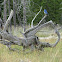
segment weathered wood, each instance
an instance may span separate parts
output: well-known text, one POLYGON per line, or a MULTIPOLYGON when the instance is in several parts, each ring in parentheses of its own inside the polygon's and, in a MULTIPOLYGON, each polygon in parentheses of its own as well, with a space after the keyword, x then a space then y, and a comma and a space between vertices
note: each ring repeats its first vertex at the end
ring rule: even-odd
MULTIPOLYGON (((11 10, 10 4, 10 0, 8 0, 8 12, 10 15, 10 8, 11 10)), ((12 30, 11 24, 11 20, 10 22, 10 26, 9 24, 10 28, 10 34, 12 30)))
POLYGON ((0 32, 0 36, 4 37, 5 41, 6 39, 7 41, 0 42, 1 43, 8 46, 10 48, 9 46, 14 45, 18 45, 23 47, 24 49, 30 47, 28 46, 37 45, 36 37, 35 36, 33 37, 28 38, 24 39, 25 38, 19 38, 15 36, 11 35, 13 34, 9 34, 6 32, 0 32), (6 42, 9 41, 11 42, 6 42))
POLYGON ((4 0, 4 12, 3 19, 5 23, 7 19, 7 15, 6 11, 7 13, 6 4, 6 0, 4 0))
POLYGON ((26 0, 22 0, 23 4, 23 24, 24 22, 23 26, 23 30, 25 33, 26 29, 27 20, 26 15, 26 0))
MULTIPOLYGON (((41 49, 45 47, 55 47, 59 41, 60 40, 60 36, 59 32, 55 29, 57 36, 58 34, 58 39, 54 44, 44 43, 46 42, 41 42, 35 37, 37 36, 32 36, 25 38, 21 39, 23 38, 20 38, 16 37, 11 34, 7 34, 9 33, 3 31, 3 32, 0 33, 1 36, 5 38, 3 39, 5 39, 11 42, 17 44, 15 45, 19 45, 25 47, 25 48, 30 46, 34 44, 36 46, 37 44, 38 48, 42 48, 41 49), (36 41, 36 39, 37 39, 37 40, 36 41)), ((45 24, 43 25, 47 26, 47 25, 52 23, 52 21, 50 21, 45 24)), ((53 26, 54 26, 54 25, 53 24, 53 26)))
POLYGON ((13 15, 13 10, 11 10, 10 14, 4 26, 3 32, 4 30, 5 32, 8 28, 8 26, 10 22, 13 15))
POLYGON ((14 27, 16 27, 16 9, 15 4, 16 0, 13 0, 13 8, 14 14, 13 15, 14 27))
POLYGON ((33 23, 35 19, 41 11, 42 9, 42 7, 41 7, 39 12, 36 14, 31 23, 31 27, 33 28, 33 23))
POLYGON ((41 29, 44 27, 49 26, 47 25, 51 25, 55 30, 56 35, 57 33, 58 39, 55 44, 50 45, 53 47, 55 47, 56 46, 60 39, 60 35, 53 22, 51 21, 48 22, 41 25, 39 24, 33 28, 30 29, 25 32, 24 34, 26 37, 33 36, 41 29))
MULTIPOLYGON (((49 25, 55 26, 54 25, 52 21, 48 21, 50 22, 47 22, 43 24, 41 24, 41 23, 37 25, 32 28, 31 28, 24 33, 24 35, 28 37, 32 35, 35 35, 38 31, 44 27, 48 26, 49 25)), ((54 28, 54 27, 53 26, 53 28, 54 28)))
POLYGON ((44 47, 55 47, 58 43, 60 40, 60 35, 57 29, 52 21, 47 22, 43 24, 41 24, 42 22, 45 18, 47 15, 45 15, 42 19, 41 21, 40 19, 40 23, 39 21, 38 25, 34 26, 35 27, 28 29, 30 30, 25 31, 25 33, 23 33, 24 38, 20 38, 16 36, 14 36, 11 34, 6 32, 7 29, 13 15, 13 10, 11 10, 11 12, 4 26, 4 29, 0 32, 0 36, 1 36, 5 39, 1 41, 3 42, 0 42, 1 43, 8 46, 9 49, 11 49, 10 46, 13 45, 18 45, 23 47, 24 49, 30 46, 32 51, 35 47, 36 48, 40 50, 43 50, 44 47), (55 31, 55 33, 56 33, 58 37, 57 41, 53 44, 52 44, 45 42, 40 42, 37 36, 34 35, 41 29, 47 26, 48 26, 51 25, 55 31), (7 42, 8 41, 10 42, 7 42))

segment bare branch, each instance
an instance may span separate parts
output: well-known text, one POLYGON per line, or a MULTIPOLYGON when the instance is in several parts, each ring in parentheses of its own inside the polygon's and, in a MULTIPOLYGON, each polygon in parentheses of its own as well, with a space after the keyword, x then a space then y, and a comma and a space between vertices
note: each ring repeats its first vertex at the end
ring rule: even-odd
MULTIPOLYGON (((60 35, 57 29, 53 23, 54 22, 50 21, 46 23, 41 26, 45 27, 48 25, 50 25, 54 28, 56 35, 57 33, 58 38, 56 42, 53 44, 51 44, 43 42, 44 43, 40 42, 40 45, 43 45, 45 47, 55 47, 58 43, 60 40, 60 35)), ((41 27, 41 28, 42 28, 43 27, 41 27)))
POLYGON ((8 28, 8 26, 10 22, 13 15, 13 10, 11 10, 10 14, 4 26, 3 32, 4 30, 5 32, 8 28))
POLYGON ((48 16, 46 14, 40 21, 38 24, 38 25, 42 23, 41 22, 48 16))
POLYGON ((48 21, 50 22, 47 22, 43 24, 40 23, 32 28, 31 28, 24 33, 24 35, 28 36, 28 37, 32 35, 35 35, 38 31, 44 27, 45 27, 51 24, 52 21, 48 21))
POLYGON ((33 23, 35 19, 41 11, 42 9, 42 7, 41 7, 39 12, 36 14, 31 23, 31 27, 33 28, 33 23))
POLYGON ((58 43, 60 39, 60 35, 57 29, 55 29, 55 33, 56 33, 58 37, 57 41, 53 44, 52 43, 52 47, 55 47, 58 43))

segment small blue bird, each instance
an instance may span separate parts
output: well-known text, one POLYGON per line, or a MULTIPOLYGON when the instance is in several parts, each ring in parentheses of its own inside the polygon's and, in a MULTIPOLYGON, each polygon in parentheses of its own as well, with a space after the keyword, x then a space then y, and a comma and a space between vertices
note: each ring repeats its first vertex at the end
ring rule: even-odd
POLYGON ((44 14, 46 14, 47 16, 48 13, 46 9, 44 9, 44 14))

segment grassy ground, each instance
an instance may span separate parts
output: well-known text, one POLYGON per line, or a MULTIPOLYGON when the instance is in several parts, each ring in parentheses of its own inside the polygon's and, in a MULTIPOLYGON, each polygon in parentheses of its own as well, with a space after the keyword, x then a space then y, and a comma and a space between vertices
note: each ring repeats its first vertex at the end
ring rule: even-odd
MULTIPOLYGON (((22 48, 23 47, 17 46, 12 46, 12 48, 18 48, 20 50, 21 48, 21 51, 17 52, 18 51, 11 51, 4 45, 0 44, 0 62, 62 62, 62 38, 59 43, 58 43, 56 47, 52 48, 44 48, 44 51, 41 51, 35 50, 31 53, 25 54, 23 53, 22 48)), ((51 43, 55 41, 57 39, 52 38, 50 39, 43 39, 39 41, 42 41, 51 42, 51 43)), ((13 30, 15 32, 12 32, 13 34, 19 36, 19 37, 23 35, 20 35, 20 29, 16 29, 15 31, 13 30)), ((45 35, 45 33, 42 34, 41 32, 42 35, 40 35, 40 33, 35 34, 41 37, 44 36, 45 37, 48 36, 50 35, 48 34, 46 34, 46 36, 45 35)), ((52 34, 53 33, 50 34, 51 36, 52 34)), ((54 36, 56 36, 55 33, 54 36)), ((61 32, 61 31, 60 30, 60 32, 61 32)), ((61 35, 62 35, 62 34, 61 33, 61 35)))

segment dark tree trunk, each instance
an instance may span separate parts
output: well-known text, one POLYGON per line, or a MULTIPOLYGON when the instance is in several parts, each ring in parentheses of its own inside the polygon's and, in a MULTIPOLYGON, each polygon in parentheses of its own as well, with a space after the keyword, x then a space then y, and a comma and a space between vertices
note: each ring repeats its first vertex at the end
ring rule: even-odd
POLYGON ((16 9, 15 4, 16 0, 13 0, 13 8, 14 14, 13 15, 14 27, 16 27, 16 9))
POLYGON ((4 0, 4 13, 3 17, 4 23, 5 23, 7 19, 7 16, 6 11, 7 13, 6 4, 6 0, 4 0))
POLYGON ((23 0, 23 17, 24 27, 23 25, 24 29, 24 33, 26 29, 26 22, 27 24, 26 15, 26 0, 23 0))
MULTIPOLYGON (((10 8, 11 10, 10 5, 10 0, 8 0, 8 12, 10 15, 10 8)), ((10 33, 12 31, 11 22, 10 20, 10 33)))

